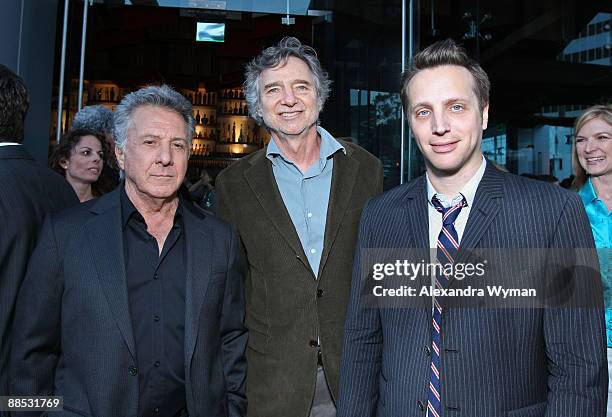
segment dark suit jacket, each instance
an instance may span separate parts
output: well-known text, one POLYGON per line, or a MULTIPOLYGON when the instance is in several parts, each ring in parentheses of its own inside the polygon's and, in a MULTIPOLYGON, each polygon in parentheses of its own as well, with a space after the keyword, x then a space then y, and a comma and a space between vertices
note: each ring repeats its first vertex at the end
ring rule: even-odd
MULTIPOLYGON (((137 414, 139 396, 138 369, 126 283, 119 189, 100 198, 53 216, 45 223, 39 244, 33 255, 19 296, 11 364, 12 375, 11 392, 16 395, 63 395, 66 416, 131 417, 137 414)), ((230 226, 185 201, 183 214, 187 271, 185 310, 185 368, 186 402, 190 417, 208 417, 243 416, 246 408, 244 385, 246 366, 244 357, 247 335, 244 325, 244 294, 237 240, 230 226)))
MULTIPOLYGON (((606 412, 607 374, 602 294, 595 292, 594 304, 580 308, 555 307, 533 308, 449 308, 443 310, 441 371, 442 417, 535 417, 604 416, 606 412)), ((379 307, 365 308, 363 303, 369 279, 363 280, 362 255, 388 248, 429 248, 426 180, 422 177, 373 199, 365 208, 360 227, 342 360, 338 417, 403 416, 425 416, 430 378, 431 297, 424 297, 425 303, 407 308, 379 307)), ((577 284, 600 290, 596 254, 588 220, 578 196, 561 188, 501 172, 489 163, 478 189, 460 245, 459 261, 465 249, 486 248, 507 248, 501 255, 512 257, 511 248, 527 248, 536 260, 518 276, 537 285, 549 264, 539 264, 538 254, 552 255, 563 249, 586 248, 588 265, 594 265, 594 274, 587 275, 589 282, 576 280, 577 284), (538 252, 542 248, 556 248, 556 251, 538 252)))
POLYGON ((35 246, 44 217, 49 213, 65 208, 78 203, 78 198, 68 183, 58 174, 45 167, 37 165, 30 155, 20 146, 0 146, 0 354, 0 397, 8 394, 8 366, 11 335, 10 331, 17 294, 26 271, 27 263, 35 246))
POLYGON ((314 276, 275 181, 271 163, 265 156, 265 149, 244 158, 221 173, 217 178, 218 214, 236 225, 248 261, 249 271, 247 279, 247 326, 249 330, 247 388, 249 403, 248 416, 253 417, 265 417, 308 416, 316 382, 317 360, 316 339, 320 338, 324 366, 333 397, 337 394, 339 364, 344 320, 349 293, 353 255, 359 218, 365 201, 382 191, 382 165, 377 159, 358 146, 345 142, 341 142, 347 151, 335 153, 323 249, 318 277, 314 276))

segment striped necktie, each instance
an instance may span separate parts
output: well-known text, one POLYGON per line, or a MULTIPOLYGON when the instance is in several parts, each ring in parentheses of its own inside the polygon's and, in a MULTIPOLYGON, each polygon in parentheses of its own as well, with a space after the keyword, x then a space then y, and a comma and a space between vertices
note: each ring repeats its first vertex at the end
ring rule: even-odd
MULTIPOLYGON (((431 335, 432 340, 431 359, 431 372, 429 389, 428 394, 428 416, 433 417, 440 417, 441 413, 441 377, 440 368, 442 309, 441 301, 434 294, 433 301, 432 328, 431 335)), ((442 229, 437 240, 437 261, 442 265, 453 264, 459 247, 458 235, 454 224, 462 208, 468 205, 464 197, 459 203, 451 207, 444 208, 438 198, 435 195, 432 199, 432 203, 438 212, 442 213, 442 229)), ((447 287, 449 283, 450 277, 443 274, 436 274, 435 283, 436 288, 443 289, 447 287)))

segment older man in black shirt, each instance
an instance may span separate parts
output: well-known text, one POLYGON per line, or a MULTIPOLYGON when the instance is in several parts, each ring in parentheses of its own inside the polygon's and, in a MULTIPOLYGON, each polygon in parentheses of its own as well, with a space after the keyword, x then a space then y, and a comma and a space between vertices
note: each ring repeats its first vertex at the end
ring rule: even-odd
POLYGON ((192 108, 184 98, 167 86, 146 88, 126 96, 115 111, 116 156, 126 179, 116 191, 51 218, 44 226, 40 243, 32 258, 18 302, 12 360, 12 393, 16 395, 60 395, 64 397, 64 410, 77 415, 142 417, 157 416, 244 416, 246 405, 244 393, 246 331, 243 326, 244 306, 242 270, 236 240, 229 225, 207 214, 177 194, 186 171, 193 128, 192 108))
POLYGON ((121 194, 122 217, 128 296, 137 354, 139 361, 141 403, 140 416, 153 416, 159 410, 168 411, 167 415, 173 415, 185 406, 184 337, 185 285, 184 226, 182 216, 182 206, 184 202, 180 201, 174 217, 174 222, 159 255, 157 241, 148 233, 145 220, 132 203, 123 188, 121 194))

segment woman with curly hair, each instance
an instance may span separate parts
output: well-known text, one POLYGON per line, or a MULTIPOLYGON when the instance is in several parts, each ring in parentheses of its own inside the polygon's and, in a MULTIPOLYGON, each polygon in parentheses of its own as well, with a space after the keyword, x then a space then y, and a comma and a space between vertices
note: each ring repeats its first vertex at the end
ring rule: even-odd
POLYGON ((52 152, 49 164, 52 169, 63 175, 73 188, 81 202, 100 196, 103 192, 100 188, 98 182, 102 169, 107 148, 104 138, 100 135, 92 131, 83 129, 75 129, 67 132, 52 152))

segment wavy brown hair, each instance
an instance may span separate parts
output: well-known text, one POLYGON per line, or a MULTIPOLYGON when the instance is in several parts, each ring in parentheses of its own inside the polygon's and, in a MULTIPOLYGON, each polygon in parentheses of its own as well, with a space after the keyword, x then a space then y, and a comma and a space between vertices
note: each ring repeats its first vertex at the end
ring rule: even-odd
MULTIPOLYGON (((82 137, 89 136, 96 137, 100 143, 104 157, 102 166, 104 167, 104 163, 108 155, 109 150, 104 136, 91 130, 85 129, 71 129, 62 137, 59 143, 54 148, 49 159, 49 167, 60 174, 65 177, 66 171, 61 165, 62 160, 68 160, 82 137)), ((92 194, 97 197, 104 194, 105 190, 100 186, 100 176, 97 182, 92 183, 92 194)))

